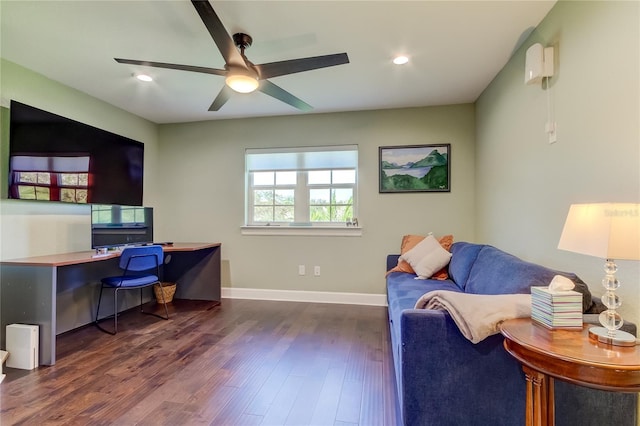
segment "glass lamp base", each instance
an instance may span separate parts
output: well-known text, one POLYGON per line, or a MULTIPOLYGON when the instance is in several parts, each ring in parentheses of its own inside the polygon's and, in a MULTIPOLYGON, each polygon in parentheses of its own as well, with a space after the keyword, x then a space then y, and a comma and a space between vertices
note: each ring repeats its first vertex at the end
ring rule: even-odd
POLYGON ((629 333, 620 330, 616 330, 613 336, 609 336, 609 330, 603 327, 593 327, 589 329, 589 337, 603 343, 619 346, 636 346, 636 337, 629 333))

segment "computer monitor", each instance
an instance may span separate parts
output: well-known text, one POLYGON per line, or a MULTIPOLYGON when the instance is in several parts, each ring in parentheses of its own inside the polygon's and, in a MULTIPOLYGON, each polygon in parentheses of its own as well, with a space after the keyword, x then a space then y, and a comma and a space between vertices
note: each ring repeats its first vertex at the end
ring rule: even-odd
POLYGON ((153 243, 153 208, 149 207, 126 206, 114 205, 99 205, 93 204, 91 215, 91 244, 92 248, 114 247, 128 245, 140 245, 153 243))

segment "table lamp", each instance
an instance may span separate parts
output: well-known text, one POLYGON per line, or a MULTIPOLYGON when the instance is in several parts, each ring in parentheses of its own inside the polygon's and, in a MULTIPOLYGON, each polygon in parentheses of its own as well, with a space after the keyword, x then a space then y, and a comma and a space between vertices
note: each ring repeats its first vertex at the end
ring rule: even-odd
POLYGON ((589 331, 589 336, 607 344, 623 346, 632 346, 636 344, 636 338, 631 334, 618 329, 624 324, 621 315, 615 310, 622 305, 616 291, 621 285, 615 275, 617 268, 614 259, 621 260, 640 260, 640 204, 628 203, 602 203, 598 204, 571 204, 558 246, 559 249, 598 257, 605 259, 605 276, 602 283, 606 291, 601 298, 604 305, 608 308, 599 315, 599 320, 603 327, 592 327, 589 331))

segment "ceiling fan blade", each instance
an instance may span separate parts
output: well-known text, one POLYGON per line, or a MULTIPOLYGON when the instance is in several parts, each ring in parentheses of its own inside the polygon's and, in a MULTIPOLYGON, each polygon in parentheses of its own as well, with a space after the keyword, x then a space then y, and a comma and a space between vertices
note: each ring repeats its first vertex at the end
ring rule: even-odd
POLYGON ((217 96, 209 108, 209 111, 218 111, 228 100, 233 92, 232 88, 231 90, 225 83, 217 96))
POLYGON ((267 80, 262 80, 260 83, 259 90, 264 93, 290 105, 300 110, 305 111, 311 111, 313 107, 276 85, 267 80))
POLYGON ((179 70, 195 72, 208 74, 221 75, 223 76, 227 74, 227 70, 204 67, 185 65, 158 62, 135 60, 117 58, 113 58, 119 63, 128 64, 139 65, 162 68, 179 70))
POLYGON ((347 53, 336 54, 296 59, 256 65, 261 79, 266 79, 279 76, 301 72, 322 68, 334 66, 349 63, 349 59, 347 53))
POLYGON ((246 63, 236 46, 231 36, 230 36, 208 0, 190 0, 209 32, 217 46, 226 63, 246 67, 246 63))

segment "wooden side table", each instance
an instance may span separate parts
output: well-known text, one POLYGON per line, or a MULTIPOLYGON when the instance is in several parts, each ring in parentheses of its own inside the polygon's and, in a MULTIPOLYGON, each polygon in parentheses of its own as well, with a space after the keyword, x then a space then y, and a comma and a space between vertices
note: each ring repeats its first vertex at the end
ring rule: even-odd
POLYGON ((555 425, 554 400, 554 378, 575 384, 602 390, 626 392, 640 392, 640 346, 626 347, 608 345, 588 338, 588 325, 584 324, 582 330, 551 330, 533 322, 530 318, 520 318, 503 322, 499 328, 505 338, 504 347, 511 355, 521 363, 526 379, 526 425, 531 426, 555 425))

